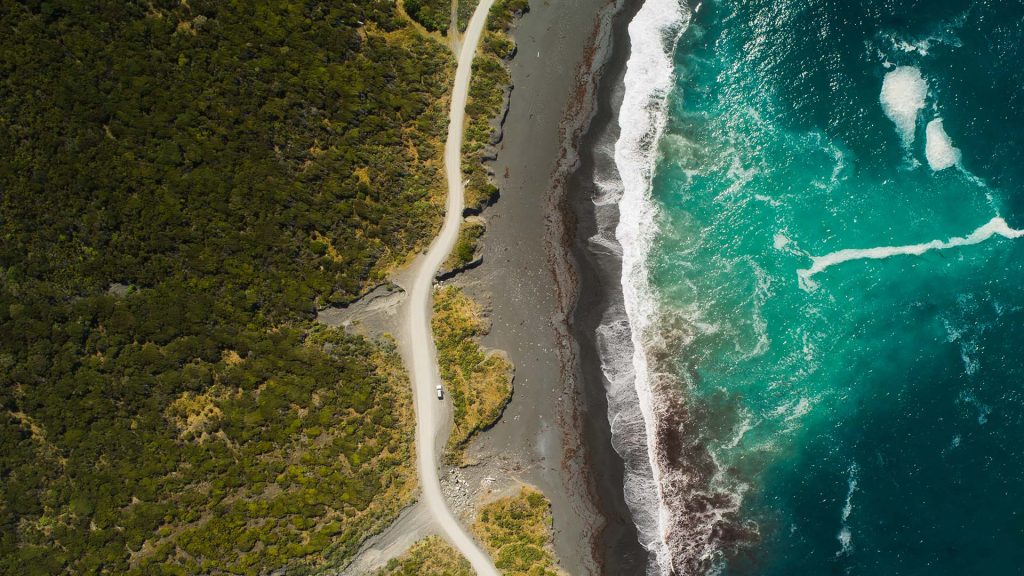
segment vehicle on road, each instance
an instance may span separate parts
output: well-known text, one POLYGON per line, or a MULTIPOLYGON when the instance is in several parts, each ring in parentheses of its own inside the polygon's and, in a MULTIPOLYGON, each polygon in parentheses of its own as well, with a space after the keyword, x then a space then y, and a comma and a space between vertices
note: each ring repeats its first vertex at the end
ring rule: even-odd
POLYGON ((443 400, 443 390, 442 385, 438 384, 436 387, 436 391, 437 397, 439 400, 443 400))

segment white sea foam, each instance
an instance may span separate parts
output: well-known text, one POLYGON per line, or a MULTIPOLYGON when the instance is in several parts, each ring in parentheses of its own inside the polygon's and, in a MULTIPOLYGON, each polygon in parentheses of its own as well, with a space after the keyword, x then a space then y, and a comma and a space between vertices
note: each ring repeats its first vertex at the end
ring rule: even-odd
POLYGON ((960 395, 959 401, 973 406, 977 411, 977 421, 979 425, 983 425, 987 424, 989 415, 992 413, 992 407, 979 401, 972 391, 963 391, 960 395))
POLYGON ((947 342, 958 342, 965 373, 969 376, 975 374, 980 366, 978 359, 976 358, 978 351, 978 344, 976 339, 969 337, 965 337, 965 330, 956 326, 950 319, 943 318, 943 323, 947 333, 947 342))
POLYGON ((743 420, 735 429, 733 436, 728 442, 723 445, 724 448, 730 450, 736 448, 748 431, 749 432, 755 425, 751 418, 745 414, 743 420))
MULTIPOLYGON (((594 182, 595 188, 594 193, 591 199, 594 204, 598 206, 610 206, 617 205, 621 198, 623 192, 622 183, 617 174, 609 174, 602 170, 602 173, 596 174, 594 182)), ((595 152, 601 156, 611 158, 615 154, 612 149, 605 150, 603 146, 595 152)))
POLYGON ((601 232, 599 232, 588 238, 588 242, 591 246, 591 250, 597 252, 621 257, 621 247, 612 239, 606 236, 601 232))
POLYGON ((849 553, 852 549, 852 535, 848 527, 843 526, 837 536, 841 546, 841 550, 836 555, 838 556, 849 553))
POLYGON ((730 184, 715 196, 715 202, 719 203, 739 193, 757 176, 758 172, 757 168, 750 168, 744 167, 738 156, 733 156, 732 161, 726 175, 730 184))
POLYGON ((969 376, 975 375, 980 366, 979 360, 976 357, 978 353, 978 342, 973 340, 961 342, 960 348, 961 352, 961 357, 964 367, 965 373, 969 376))
POLYGON ((952 20, 944 23, 937 27, 928 35, 917 37, 909 37, 892 33, 883 35, 883 39, 889 42, 893 49, 906 53, 915 53, 923 57, 927 57, 936 46, 962 47, 962 43, 955 33, 964 25, 966 12, 952 20))
POLYGON ((853 511, 853 497, 858 488, 858 468, 856 464, 852 464, 848 469, 848 487, 845 502, 841 512, 841 519, 842 525, 837 537, 841 547, 836 556, 848 554, 852 551, 852 533, 848 525, 849 518, 853 511))
POLYGON ((929 165, 933 171, 940 171, 960 164, 961 156, 961 151, 952 145, 952 141, 944 129, 942 118, 935 118, 928 123, 926 129, 926 157, 929 165))
MULTIPOLYGON (((606 313, 597 331, 597 345, 605 378, 609 420, 613 446, 624 462, 626 478, 624 495, 640 535, 658 535, 658 502, 652 499, 658 492, 650 465, 646 437, 646 424, 634 383, 633 352, 630 327, 623 308, 613 306, 606 313)), ((651 541, 649 537, 642 537, 642 542, 651 541)))
POLYGON ((908 255, 918 256, 933 250, 941 250, 978 244, 998 235, 1008 239, 1016 239, 1024 236, 1024 231, 1011 228, 1003 218, 997 216, 975 230, 970 235, 963 237, 954 237, 947 240, 934 240, 925 243, 899 246, 886 246, 862 249, 844 249, 821 256, 811 256, 812 264, 810 268, 797 270, 799 284, 802 289, 809 291, 818 287, 811 277, 831 267, 850 261, 864 259, 885 259, 893 256, 908 255))
POLYGON ((857 464, 852 464, 848 470, 848 489, 844 506, 842 510, 842 519, 844 523, 848 520, 853 510, 852 498, 858 487, 858 478, 857 480, 858 469, 857 464))
POLYGON ((928 86, 919 69, 912 66, 900 66, 886 74, 883 80, 880 96, 880 103, 885 113, 896 126, 904 146, 908 147, 914 142, 917 120, 920 110, 924 108, 928 86))
POLYGON ((688 27, 690 16, 685 5, 679 0, 647 0, 629 24, 631 52, 624 78, 624 93, 618 119, 620 134, 615 146, 615 161, 623 186, 616 237, 623 250, 622 267, 622 284, 625 309, 629 321, 632 347, 633 387, 643 424, 643 438, 646 442, 647 463, 634 473, 627 458, 626 493, 642 542, 652 555, 648 571, 668 575, 672 570, 672 555, 667 541, 671 523, 671 512, 665 504, 661 467, 656 456, 656 421, 659 417, 645 351, 645 339, 650 335, 657 310, 649 288, 646 261, 654 230, 656 211, 650 199, 650 188, 657 155, 657 146, 665 127, 667 99, 672 89, 674 77, 672 55, 680 36, 688 27), (645 482, 648 472, 653 486, 645 482))
POLYGON ((788 422, 801 419, 812 411, 815 399, 811 399, 804 397, 791 400, 775 407, 769 414, 774 418, 779 419, 783 422, 788 422))
POLYGON ((791 408, 786 415, 784 420, 788 422, 789 421, 801 418, 806 415, 812 410, 813 406, 812 402, 806 398, 800 398, 791 408))

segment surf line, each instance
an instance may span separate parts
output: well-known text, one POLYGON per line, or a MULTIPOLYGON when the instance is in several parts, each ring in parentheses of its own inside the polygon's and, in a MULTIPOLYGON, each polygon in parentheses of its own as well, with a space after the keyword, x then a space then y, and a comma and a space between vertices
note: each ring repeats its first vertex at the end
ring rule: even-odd
POLYGON ((818 285, 812 280, 813 276, 833 266, 854 260, 867 259, 884 259, 892 256, 907 255, 917 256, 933 250, 941 250, 978 244, 998 235, 1008 239, 1015 239, 1024 236, 1024 230, 1012 229, 1003 218, 996 216, 982 226, 974 230, 970 235, 963 237, 954 237, 947 240, 934 240, 925 243, 900 246, 889 246, 861 249, 844 249, 821 256, 811 256, 812 264, 810 268, 797 270, 798 279, 800 288, 806 291, 813 291, 818 285))

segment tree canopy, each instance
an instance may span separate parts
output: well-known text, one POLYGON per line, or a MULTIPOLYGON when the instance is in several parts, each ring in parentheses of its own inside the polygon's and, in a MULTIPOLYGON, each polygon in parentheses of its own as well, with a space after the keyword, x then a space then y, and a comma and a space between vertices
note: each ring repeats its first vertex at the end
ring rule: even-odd
POLYGON ((284 566, 300 572, 345 560, 366 534, 378 529, 412 496, 411 420, 408 390, 392 346, 312 326, 317 307, 351 302, 430 238, 438 224, 444 187, 440 158, 452 59, 443 45, 419 32, 389 1, 5 0, 0 19, 0 380, 0 574, 107 573, 166 574, 260 574, 284 566))

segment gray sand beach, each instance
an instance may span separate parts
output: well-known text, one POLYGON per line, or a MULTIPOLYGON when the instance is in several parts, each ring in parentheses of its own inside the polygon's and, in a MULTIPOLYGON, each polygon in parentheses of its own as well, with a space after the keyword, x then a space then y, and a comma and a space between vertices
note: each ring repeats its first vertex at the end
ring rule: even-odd
MULTIPOLYGON (((483 482, 500 491, 500 478, 513 478, 540 488, 552 502, 556 552, 564 569, 571 574, 641 574, 646 560, 622 497, 622 463, 611 448, 601 380, 577 361, 596 359, 579 356, 575 341, 566 330, 577 289, 573 263, 568 259, 574 228, 561 225, 563 215, 575 222, 577 194, 563 186, 581 163, 574 150, 595 111, 596 87, 594 74, 604 67, 613 23, 622 43, 632 6, 613 18, 620 7, 605 0, 579 0, 559 3, 531 3, 531 10, 513 30, 519 51, 511 66, 514 89, 493 169, 502 196, 482 214, 488 220, 483 265, 454 279, 489 309, 493 327, 483 344, 507 351, 516 367, 515 393, 502 419, 475 442, 469 456, 490 464, 465 470, 471 487, 483 482)), ((609 69, 621 68, 625 58, 617 53, 609 69)))

